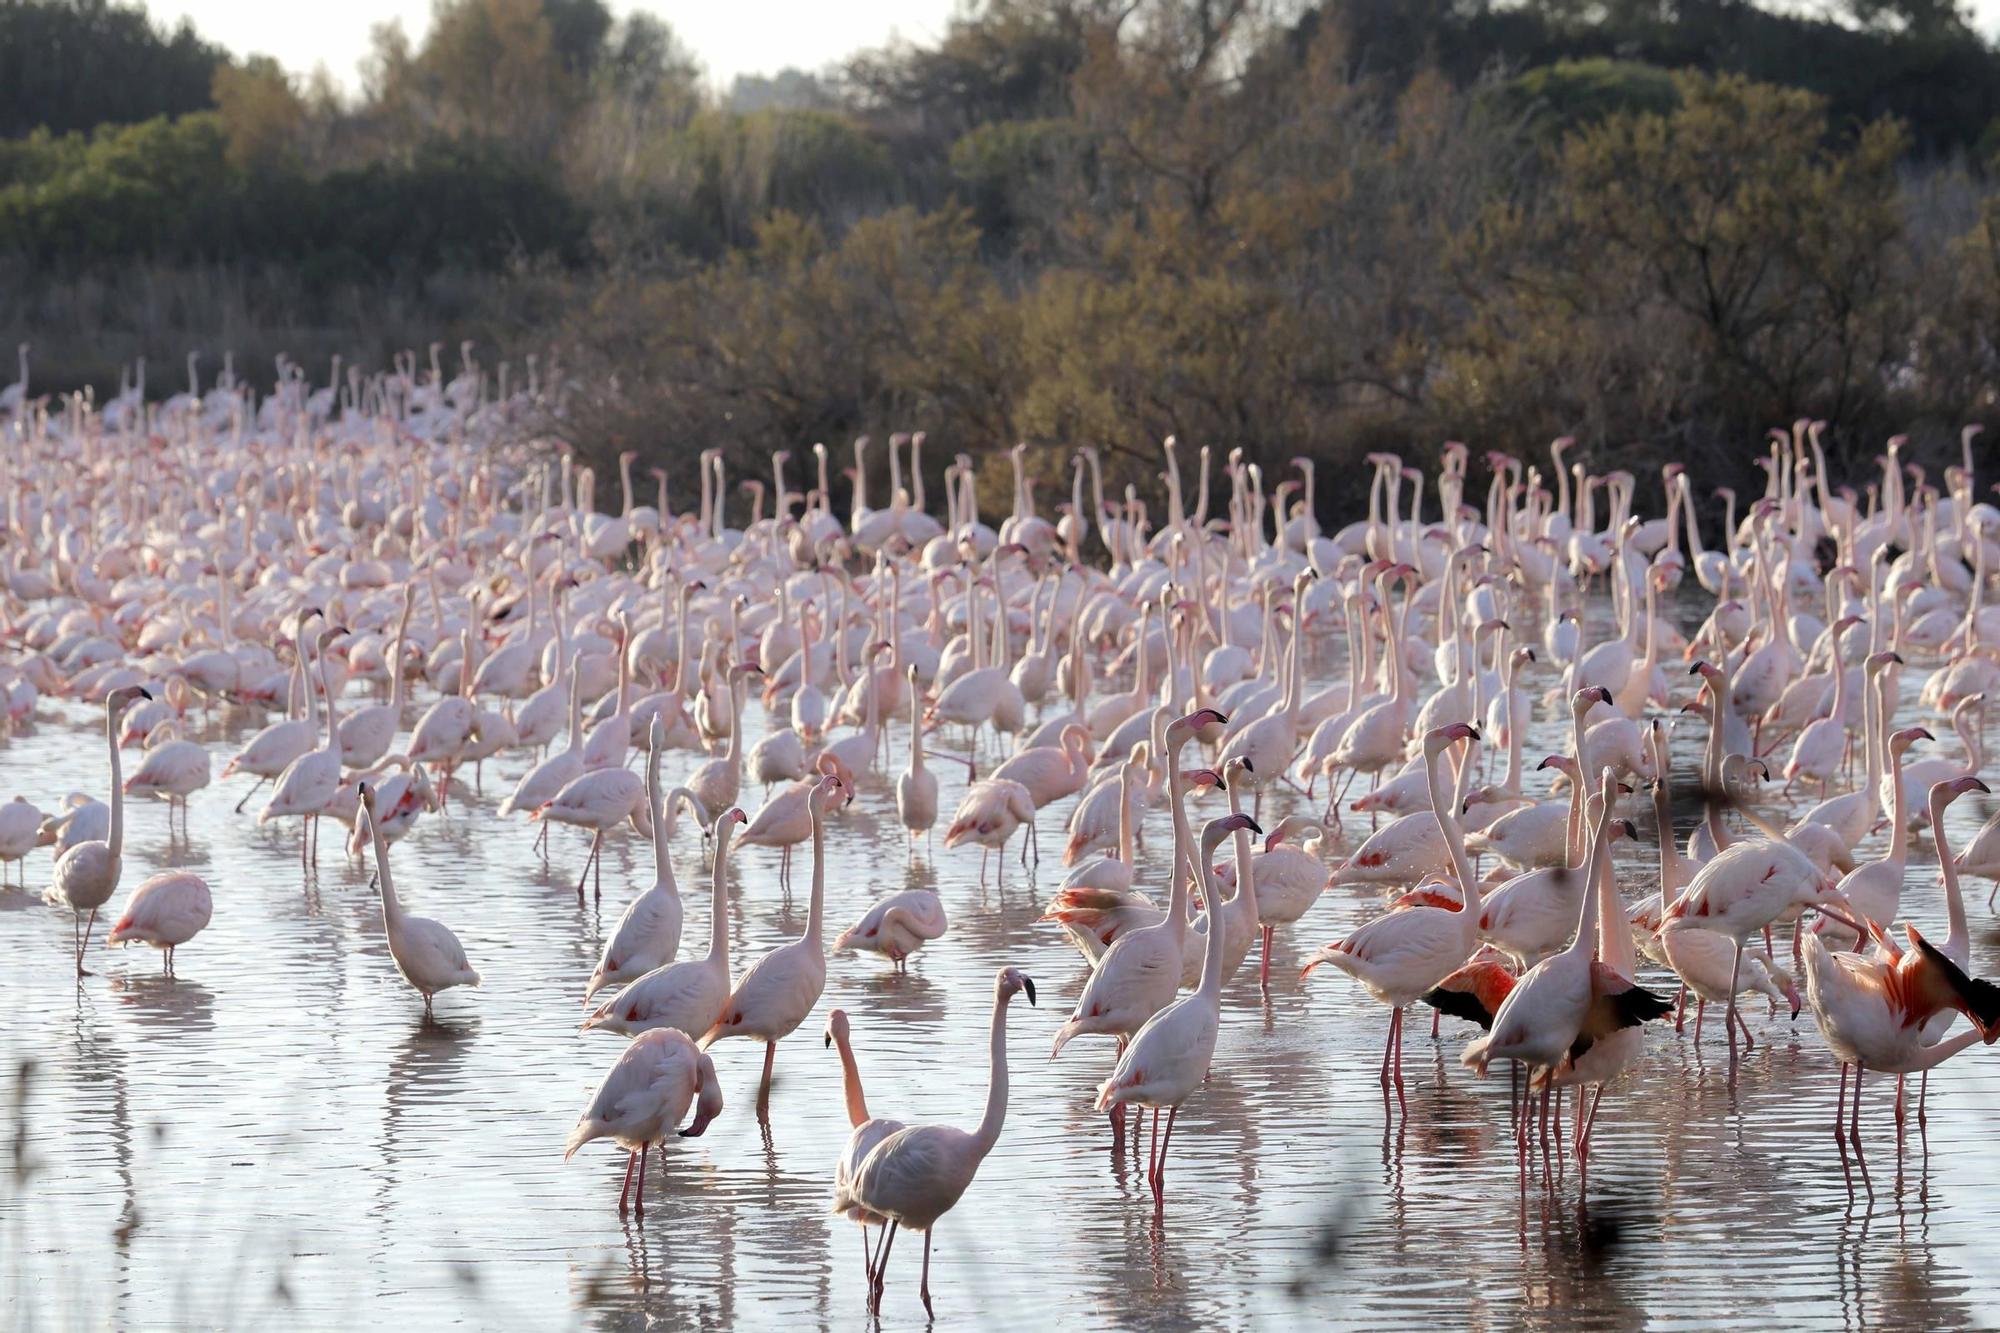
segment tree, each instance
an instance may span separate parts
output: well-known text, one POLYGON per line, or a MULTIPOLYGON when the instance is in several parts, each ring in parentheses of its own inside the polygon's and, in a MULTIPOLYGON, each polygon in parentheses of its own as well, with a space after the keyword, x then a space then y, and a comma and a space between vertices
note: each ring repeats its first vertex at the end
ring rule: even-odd
POLYGON ((276 166, 295 156, 298 137, 307 117, 307 107, 276 60, 254 56, 242 66, 218 65, 211 90, 228 144, 227 155, 231 166, 260 169, 276 166))

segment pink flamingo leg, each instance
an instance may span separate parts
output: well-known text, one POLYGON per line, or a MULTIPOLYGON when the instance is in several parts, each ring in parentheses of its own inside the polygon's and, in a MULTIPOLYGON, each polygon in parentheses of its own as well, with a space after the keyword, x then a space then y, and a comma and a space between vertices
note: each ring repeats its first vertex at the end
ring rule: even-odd
POLYGON ((621 1217, 628 1211, 628 1197, 635 1166, 637 1154, 632 1152, 628 1157, 627 1166, 622 1186, 618 1209, 621 1217))
POLYGON ((638 1171, 635 1212, 637 1217, 643 1220, 644 1210, 644 1187, 648 1158, 648 1153, 643 1144, 641 1148, 635 1155, 638 1162, 638 1171))
POLYGON ((928 1315, 934 1313, 928 1287, 928 1273, 931 1243, 931 1232, 926 1229, 925 1234, 923 1267, 920 1285, 920 1297, 928 1315))
POLYGON ((886 1264, 899 1223, 892 1220, 888 1228, 877 1260, 871 1295, 870 1307, 872 1312, 879 1314, 886 1281, 886 1264))

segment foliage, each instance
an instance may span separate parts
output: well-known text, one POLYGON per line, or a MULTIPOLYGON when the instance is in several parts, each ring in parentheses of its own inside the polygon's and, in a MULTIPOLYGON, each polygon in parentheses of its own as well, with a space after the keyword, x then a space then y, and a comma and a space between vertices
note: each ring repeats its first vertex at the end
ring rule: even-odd
POLYGON ((154 26, 141 8, 100 0, 0 0, 0 137, 17 137, 42 128, 58 134, 202 110, 209 105, 211 78, 226 57, 220 49, 202 40, 186 22, 168 34, 154 26))

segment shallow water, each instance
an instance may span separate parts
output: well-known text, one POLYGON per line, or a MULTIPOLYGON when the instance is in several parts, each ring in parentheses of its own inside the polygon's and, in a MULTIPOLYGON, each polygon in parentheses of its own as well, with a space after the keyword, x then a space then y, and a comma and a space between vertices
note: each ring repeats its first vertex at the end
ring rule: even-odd
MULTIPOLYGON (((1748 1010, 1757 1041, 1732 1089, 1719 1022, 1701 1044, 1655 1024, 1641 1066, 1606 1094, 1585 1198, 1571 1162, 1553 1184, 1518 1176, 1504 1077, 1478 1080, 1456 1062, 1471 1025, 1410 1018, 1408 1127, 1387 1134, 1376 1069, 1387 1013, 1330 968, 1298 982, 1302 956, 1376 911, 1375 890, 1334 889, 1278 944, 1271 996, 1259 997, 1254 955, 1228 989, 1215 1070, 1177 1127, 1165 1215, 1156 1217, 1137 1159, 1115 1160, 1090 1096, 1112 1061, 1108 1040, 1079 1040, 1052 1064, 1045 1054, 1085 975, 1079 956, 1040 915, 1070 801, 1043 812, 1044 866, 980 888, 976 850, 907 855, 889 778, 876 774, 829 832, 828 938, 882 892, 921 882, 940 888, 952 926, 898 977, 876 956, 835 956, 820 1009, 778 1051, 769 1126, 753 1113, 762 1049, 745 1040, 715 1047, 728 1108, 703 1138, 670 1143, 671 1170, 652 1165, 644 1223, 614 1210, 625 1155, 599 1143, 562 1162, 563 1140, 622 1039, 576 1032, 582 983, 626 900, 651 881, 650 846, 625 834, 606 844, 603 903, 575 901, 584 838, 558 829, 548 869, 530 849, 532 826, 493 813, 525 761, 488 763, 483 793, 423 821, 393 852, 403 895, 456 930, 487 985, 440 996, 434 1025, 390 965, 368 872, 325 836, 316 871, 301 875, 295 824, 261 828, 229 811, 249 778, 198 793, 189 838, 168 839, 164 806, 131 806, 122 898, 155 870, 187 866, 212 883, 216 916, 163 980, 155 953, 93 946, 90 979, 72 982, 69 916, 18 890, 0 891, 0 1057, 34 1068, 8 1110, 26 1131, 0 1196, 0 1253, 15 1326, 246 1326, 284 1318, 306 1327, 855 1326, 864 1306, 856 1229, 826 1212, 832 1164, 847 1135, 838 1060, 819 1040, 826 1011, 848 1009, 872 1114, 972 1126, 983 1107, 993 970, 1012 963, 1038 980, 1042 1007, 1010 1009, 1012 1100, 1003 1139, 934 1241, 932 1284, 940 1320, 989 1326, 1233 1327, 1313 1316, 1355 1326, 1684 1327, 1779 1319, 1785 1325, 1967 1327, 1997 1318, 2000 1278, 1979 1246, 2000 1195, 2000 1167, 1983 1150, 2000 1064, 1976 1046, 1932 1078, 1928 1130, 1897 1148, 1888 1079, 1872 1078, 1863 1116, 1872 1186, 1844 1170, 1827 1130, 1838 1072, 1810 1020, 1748 1010)), ((34 728, 0 746, 0 790, 51 808, 67 789, 105 790, 100 712, 46 702, 34 728)), ((729 903, 733 967, 799 932, 808 876, 781 892, 775 850, 741 849, 729 903)), ((706 947, 709 909, 697 838, 684 826, 675 849, 687 911, 682 953, 706 947)), ((882 1323, 916 1327, 919 1245, 897 1245, 882 1323)), ((1929 839, 1915 850, 1903 914, 1943 932, 1929 839)), ((1650 804, 1637 797, 1641 843, 1618 847, 1628 899, 1653 888, 1650 804)), ((1971 881, 1975 973, 2000 972, 1986 883, 1971 881)), ((201 732, 220 764, 265 719, 239 712, 201 732)), ((1141 881, 1157 885, 1168 838, 1163 808, 1148 818, 1141 881)), ((1696 723, 1676 737, 1684 786, 1701 737, 1696 723)), ((1962 839, 1987 813, 1968 797, 1950 822, 1962 839)), ((939 764, 946 820, 964 777, 939 764)), ((1542 717, 1530 744, 1555 749, 1560 730, 1542 717)), ((892 775, 907 749, 901 726, 891 732, 892 775)), ((47 853, 36 854, 28 882, 47 883, 47 853)), ((670 754, 669 779, 697 760, 670 754)))

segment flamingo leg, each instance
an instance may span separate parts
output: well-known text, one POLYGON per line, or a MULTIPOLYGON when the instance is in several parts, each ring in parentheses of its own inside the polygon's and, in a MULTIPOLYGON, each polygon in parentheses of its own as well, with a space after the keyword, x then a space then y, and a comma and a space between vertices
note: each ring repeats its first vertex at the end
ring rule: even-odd
POLYGON ((872 1312, 879 1314, 881 1303, 886 1281, 886 1265, 894 1239, 900 1224, 892 1219, 890 1224, 878 1258, 873 1282, 871 1308, 872 1312))
POLYGON ((1928 1078, 1929 1070, 1924 1070, 1921 1075, 1917 1105, 1917 1122, 1920 1132, 1924 1130, 1927 1122, 1926 1115, 1928 1078))
POLYGON ((77 971, 79 976, 90 975, 83 966, 83 958, 87 951, 98 910, 93 907, 86 921, 83 929, 82 942, 79 948, 77 960, 77 971))
POLYGON ((589 876, 593 864, 597 857, 602 836, 601 829, 593 835, 592 845, 576 887, 576 893, 580 903, 584 897, 584 886, 589 876))
MULTIPOLYGON (((1165 1167, 1174 1126, 1177 1117, 1178 1105, 1169 1108, 1166 1130, 1162 1143, 1153 1183, 1156 1203, 1163 1204, 1165 1167)), ((1157 1120, 1157 1110, 1154 1118, 1157 1120)))
POLYGON ((1261 927, 1260 987, 1265 993, 1269 992, 1271 954, 1274 936, 1274 926, 1266 924, 1261 927))
POLYGON ((619 1212, 622 1217, 628 1210, 628 1197, 636 1163, 637 1153, 628 1153, 628 1161, 618 1207, 619 1212))
POLYGON ((1738 940, 1735 947, 1725 1018, 1725 1025, 1729 1040, 1731 1064, 1730 1076, 1733 1084, 1738 1057, 1735 1031, 1733 1023, 1737 1016, 1737 991, 1744 945, 1738 940))
POLYGON ((1403 1070, 1404 1030, 1405 1010, 1398 1008, 1394 1015, 1393 1026, 1395 1046, 1394 1083, 1399 1110, 1406 1116, 1408 1111, 1403 1070))
POLYGON ((1675 1032, 1678 1036, 1684 1032, 1685 1010, 1687 1006, 1688 990, 1684 982, 1680 986, 1676 1004, 1675 1032))
POLYGON ((928 1271, 930 1258, 931 1238, 931 1232, 926 1229, 925 1234, 923 1267, 920 1285, 920 1297, 927 1313, 934 1315, 928 1287, 928 1271))
POLYGON ((648 1152, 643 1145, 635 1155, 638 1163, 638 1175, 635 1196, 635 1213, 638 1218, 643 1219, 644 1211, 644 1186, 648 1160, 648 1152))
POLYGON ((1833 1124, 1833 1134, 1838 1145, 1843 1142, 1843 1118, 1846 1105, 1849 1068, 1846 1062, 1842 1061, 1840 1065, 1840 1083, 1837 1091, 1836 1114, 1833 1124))
POLYGON ((271 779, 260 776, 257 781, 241 798, 234 808, 234 813, 241 814, 250 796, 254 794, 271 779))

